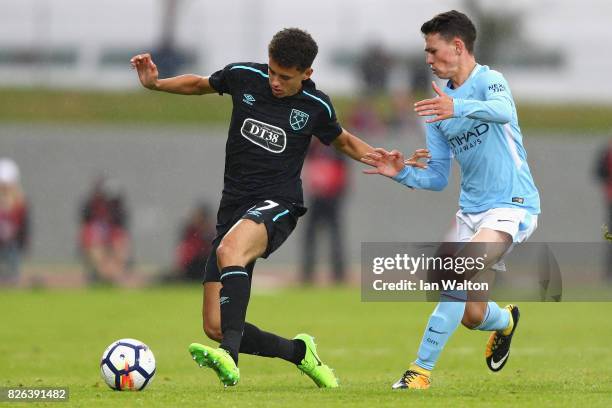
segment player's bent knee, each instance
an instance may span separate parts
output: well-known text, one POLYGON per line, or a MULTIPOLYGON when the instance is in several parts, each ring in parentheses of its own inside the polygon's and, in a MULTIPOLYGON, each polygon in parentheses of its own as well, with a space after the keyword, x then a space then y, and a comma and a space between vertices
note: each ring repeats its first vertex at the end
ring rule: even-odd
POLYGON ((220 265, 230 265, 236 262, 238 258, 237 249, 235 245, 230 241, 228 242, 222 241, 218 247, 216 251, 217 259, 220 265))
POLYGON ((206 335, 209 339, 219 342, 221 341, 223 337, 222 332, 220 326, 204 322, 203 328, 206 335))

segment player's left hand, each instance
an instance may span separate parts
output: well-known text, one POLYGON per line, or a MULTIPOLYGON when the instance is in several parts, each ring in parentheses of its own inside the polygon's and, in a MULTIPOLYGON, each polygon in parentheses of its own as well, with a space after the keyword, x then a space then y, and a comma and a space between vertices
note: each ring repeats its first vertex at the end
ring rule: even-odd
POLYGON ((405 165, 422 169, 427 169, 427 162, 420 162, 420 159, 431 159, 431 155, 428 149, 422 149, 418 149, 407 159, 405 159, 404 163, 405 165))
POLYGON ((414 152, 415 153, 406 160, 403 153, 397 150, 387 151, 381 148, 375 148, 373 152, 368 153, 360 159, 362 162, 372 167, 373 168, 363 170, 363 174, 378 174, 390 177, 394 177, 402 171, 405 166, 410 166, 425 169, 427 168, 427 164, 419 161, 421 159, 426 159, 431 157, 427 149, 419 149, 414 152))
POLYGON ((438 96, 434 98, 422 100, 415 103, 415 111, 420 116, 435 116, 433 118, 426 120, 426 123, 431 123, 436 122, 454 117, 454 109, 453 98, 444 93, 437 85, 435 82, 432 82, 432 87, 438 96))

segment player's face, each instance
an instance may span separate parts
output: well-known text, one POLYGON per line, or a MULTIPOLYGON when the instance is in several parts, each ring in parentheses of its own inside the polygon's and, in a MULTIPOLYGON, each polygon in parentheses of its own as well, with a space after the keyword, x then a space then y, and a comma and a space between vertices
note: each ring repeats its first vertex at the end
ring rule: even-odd
POLYGON ((276 98, 281 98, 297 94, 302 89, 302 82, 310 77, 312 73, 312 68, 308 68, 303 72, 295 67, 289 68, 283 67, 278 64, 270 57, 268 64, 269 81, 272 93, 276 98))
POLYGON ((459 53, 458 49, 461 45, 456 42, 460 41, 457 37, 449 42, 436 32, 435 34, 428 34, 425 38, 425 44, 426 62, 432 70, 433 74, 442 79, 450 79, 459 71, 459 53))

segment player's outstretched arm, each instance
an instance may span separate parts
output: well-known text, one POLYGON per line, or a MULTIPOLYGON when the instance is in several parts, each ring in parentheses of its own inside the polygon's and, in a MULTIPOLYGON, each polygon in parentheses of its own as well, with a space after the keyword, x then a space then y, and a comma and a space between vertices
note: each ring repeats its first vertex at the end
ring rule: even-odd
POLYGON ((363 170, 365 174, 378 174, 393 178, 402 172, 406 166, 416 167, 426 169, 428 164, 418 161, 423 158, 429 158, 431 157, 427 149, 417 149, 409 159, 405 159, 403 153, 396 150, 390 152, 380 148, 376 148, 373 152, 367 153, 360 161, 372 167, 372 168, 363 170))
POLYGON ((399 183, 410 188, 437 191, 441 191, 447 186, 450 174, 450 168, 452 156, 448 142, 435 126, 427 126, 427 149, 418 149, 408 160, 404 160, 404 155, 396 150, 389 152, 383 149, 377 149, 372 153, 365 155, 362 161, 372 167, 365 172, 368 174, 381 174, 392 178, 399 183), (427 159, 427 163, 421 163, 419 159, 427 159))
POLYGON ((157 67, 148 53, 135 55, 130 61, 132 68, 137 70, 140 82, 144 87, 149 89, 171 93, 187 95, 198 95, 216 92, 210 84, 208 78, 192 74, 183 75, 164 79, 158 79, 159 74, 157 67))
POLYGON ((358 162, 367 152, 372 152, 374 148, 356 136, 352 134, 345 129, 342 129, 342 132, 332 143, 335 149, 345 154, 358 162))
MULTIPOLYGON (((342 128, 342 132, 332 143, 335 148, 355 160, 363 162, 363 158, 369 154, 378 151, 386 151, 383 149, 376 149, 371 146, 361 139, 342 128)), ((421 158, 425 158, 429 157, 429 152, 425 149, 420 149, 409 159, 405 161, 405 165, 416 167, 425 168, 427 167, 425 163, 417 162, 421 158)), ((397 155, 402 153, 396 151, 397 155)))

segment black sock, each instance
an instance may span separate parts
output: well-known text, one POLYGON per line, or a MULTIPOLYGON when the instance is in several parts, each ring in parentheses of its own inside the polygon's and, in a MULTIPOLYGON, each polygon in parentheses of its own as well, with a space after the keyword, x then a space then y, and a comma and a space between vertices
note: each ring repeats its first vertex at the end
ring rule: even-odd
POLYGON ((238 362, 238 355, 240 348, 245 322, 245 317, 250 295, 250 289, 251 281, 245 268, 240 266, 230 266, 222 269, 220 280, 223 286, 220 291, 221 329, 223 334, 223 338, 220 347, 228 351, 236 363, 238 362))
POLYGON ((277 357, 287 361, 292 362, 297 365, 300 364, 305 355, 306 348, 304 342, 300 340, 290 340, 262 330, 247 322, 245 323, 240 352, 246 354, 256 355, 266 357, 277 357))

